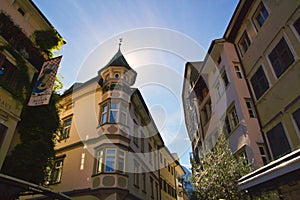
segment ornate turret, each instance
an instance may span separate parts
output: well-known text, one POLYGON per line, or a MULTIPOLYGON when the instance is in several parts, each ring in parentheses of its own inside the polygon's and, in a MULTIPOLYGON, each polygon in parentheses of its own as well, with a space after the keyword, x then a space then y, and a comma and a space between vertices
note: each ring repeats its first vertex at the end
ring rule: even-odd
POLYGON ((99 74, 100 78, 99 84, 103 87, 105 91, 109 90, 113 88, 114 90, 120 88, 128 87, 133 85, 136 79, 136 77, 137 73, 132 69, 121 52, 120 48, 122 40, 123 39, 120 39, 119 48, 117 52, 104 68, 98 71, 98 76, 99 74), (116 87, 117 84, 120 87, 116 87))

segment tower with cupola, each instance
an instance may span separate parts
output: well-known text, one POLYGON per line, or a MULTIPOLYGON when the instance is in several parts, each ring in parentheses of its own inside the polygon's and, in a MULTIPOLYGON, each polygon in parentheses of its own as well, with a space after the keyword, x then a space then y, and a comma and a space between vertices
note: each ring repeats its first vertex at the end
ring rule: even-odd
POLYGON ((100 79, 99 84, 102 88, 103 95, 107 97, 106 92, 110 93, 108 96, 109 96, 113 95, 111 93, 115 93, 116 96, 118 96, 118 93, 123 91, 124 92, 129 91, 131 86, 135 83, 137 73, 132 69, 126 60, 121 51, 121 42, 122 40, 120 38, 119 48, 117 52, 113 57, 108 63, 107 65, 98 71, 98 75, 100 79))

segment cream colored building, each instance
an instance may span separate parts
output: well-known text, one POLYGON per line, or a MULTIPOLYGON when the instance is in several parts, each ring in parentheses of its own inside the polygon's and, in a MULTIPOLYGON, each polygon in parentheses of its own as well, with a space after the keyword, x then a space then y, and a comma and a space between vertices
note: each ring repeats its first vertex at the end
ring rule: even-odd
POLYGON ((35 73, 38 73, 45 59, 42 53, 34 43, 32 35, 37 30, 47 30, 54 29, 50 23, 31 0, 1 0, 0 3, 0 81, 0 170, 1 168, 14 136, 15 131, 17 124, 20 120, 20 115, 24 104, 25 94, 31 93, 29 91, 25 91, 25 84, 30 84, 35 73), (28 83, 22 82, 19 77, 23 77, 28 80, 28 83), (24 62, 24 65, 19 63, 24 62))
POLYGON ((225 39, 234 44, 239 56, 243 70, 253 97, 253 101, 256 107, 262 130, 262 135, 269 150, 269 158, 272 162, 264 167, 246 176, 240 180, 240 188, 249 190, 253 194, 258 194, 263 191, 274 190, 285 199, 296 199, 300 197, 299 182, 299 169, 300 125, 300 64, 299 60, 300 54, 300 2, 297 0, 281 1, 251 0, 241 0, 238 5, 224 35, 225 39))
POLYGON ((101 69, 96 77, 84 83, 76 83, 61 96, 60 104, 62 108, 60 115, 63 127, 55 147, 56 151, 56 156, 53 169, 49 175, 49 187, 54 190, 65 194, 75 199, 176 199, 178 185, 177 178, 184 172, 180 170, 180 165, 169 152, 164 143, 139 90, 133 87, 137 74, 129 65, 119 49, 107 65, 101 69), (167 188, 168 194, 163 194, 160 183, 162 179, 167 180, 172 189, 167 188), (168 162, 163 163, 167 158, 168 162))

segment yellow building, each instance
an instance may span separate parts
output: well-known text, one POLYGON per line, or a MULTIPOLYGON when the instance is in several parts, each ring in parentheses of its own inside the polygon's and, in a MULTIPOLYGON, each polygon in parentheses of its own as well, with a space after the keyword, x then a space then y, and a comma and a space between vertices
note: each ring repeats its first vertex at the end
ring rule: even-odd
POLYGON ((300 64, 299 60, 300 54, 300 2, 297 0, 283 1, 251 0, 241 0, 238 5, 224 35, 225 39, 234 44, 239 56, 257 111, 262 131, 262 135, 269 150, 269 158, 272 162, 265 166, 244 177, 240 181, 240 187, 249 191, 253 194, 259 194, 264 191, 274 190, 285 199, 296 199, 300 197, 299 176, 300 170, 299 166, 300 160, 299 156, 300 138, 300 64))
POLYGON ((30 94, 30 91, 26 91, 26 87, 28 87, 36 73, 38 73, 44 61, 47 57, 37 46, 34 41, 32 36, 34 32, 38 30, 41 31, 54 29, 50 23, 31 0, 1 0, 0 3, 0 170, 1 168, 14 136, 15 131, 17 124, 20 120, 20 115, 25 102, 26 94, 30 94))
POLYGON ((129 65, 119 49, 107 65, 98 71, 98 76, 84 83, 76 83, 61 96, 60 104, 62 108, 60 115, 63 127, 55 147, 56 151, 56 157, 53 170, 49 173, 49 188, 61 192, 75 199, 167 199, 162 196, 164 195, 170 199, 176 199, 178 188, 177 177, 183 174, 178 163, 168 151, 152 118, 139 90, 133 87, 137 74, 129 65), (161 179, 168 179, 168 194, 161 194, 161 179), (170 169, 167 173, 165 169, 170 169))
POLYGON ((164 148, 160 150, 159 162, 160 168, 160 184, 161 200, 183 199, 184 192, 183 191, 183 187, 179 180, 185 173, 179 163, 179 159, 176 153, 171 154, 168 150, 167 148, 164 148))

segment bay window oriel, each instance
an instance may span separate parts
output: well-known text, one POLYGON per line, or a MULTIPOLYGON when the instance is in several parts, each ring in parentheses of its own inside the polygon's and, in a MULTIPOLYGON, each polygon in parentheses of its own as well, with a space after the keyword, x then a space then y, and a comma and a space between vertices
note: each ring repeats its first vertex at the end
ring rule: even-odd
POLYGON ((96 175, 97 173, 106 172, 114 172, 117 170, 121 172, 124 172, 125 170, 125 151, 115 148, 102 148, 96 151, 96 175))
POLYGON ((101 105, 100 112, 100 121, 99 119, 100 125, 108 123, 120 123, 126 125, 127 123, 127 116, 128 110, 126 104, 120 101, 112 101, 110 100, 101 105))

